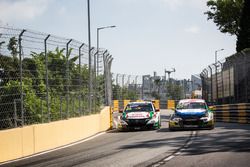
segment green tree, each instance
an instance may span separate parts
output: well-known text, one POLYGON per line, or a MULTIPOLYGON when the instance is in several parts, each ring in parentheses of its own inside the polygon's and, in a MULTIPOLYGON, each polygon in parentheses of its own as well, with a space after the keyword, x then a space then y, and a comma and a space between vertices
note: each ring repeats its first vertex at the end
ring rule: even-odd
POLYGON ((15 57, 17 56, 18 50, 17 39, 14 37, 12 37, 12 39, 11 37, 7 46, 9 51, 10 51, 12 56, 15 57))
POLYGON ((174 100, 178 100, 183 98, 183 87, 181 85, 172 83, 168 83, 167 86, 167 98, 170 99, 174 100))
POLYGON ((206 14, 208 20, 213 20, 213 21, 222 33, 229 33, 229 34, 238 36, 239 32, 239 27, 240 19, 242 11, 243 5, 244 0, 208 0, 207 3, 208 8, 209 6, 209 10, 203 14, 206 14))
POLYGON ((240 21, 240 25, 239 32, 237 40, 237 44, 236 48, 237 52, 239 52, 244 49, 246 48, 250 48, 250 0, 245 0, 241 18, 240 21))

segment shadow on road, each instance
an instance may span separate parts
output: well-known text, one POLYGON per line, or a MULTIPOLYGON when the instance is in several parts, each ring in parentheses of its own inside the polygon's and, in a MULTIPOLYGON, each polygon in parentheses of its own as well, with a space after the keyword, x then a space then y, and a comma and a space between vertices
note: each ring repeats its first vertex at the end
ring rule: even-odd
POLYGON ((217 123, 215 129, 210 131, 198 131, 198 134, 193 143, 189 148, 184 151, 184 155, 196 155, 209 153, 218 152, 250 152, 250 126, 248 125, 244 125, 228 123, 217 123))

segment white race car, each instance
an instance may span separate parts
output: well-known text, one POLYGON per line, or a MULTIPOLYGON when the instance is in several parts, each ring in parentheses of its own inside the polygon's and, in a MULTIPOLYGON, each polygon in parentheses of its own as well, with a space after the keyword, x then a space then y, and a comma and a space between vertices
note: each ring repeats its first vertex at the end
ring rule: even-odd
POLYGON ((119 121, 118 128, 121 130, 140 129, 156 129, 160 128, 160 123, 161 125, 160 118, 160 114, 159 109, 156 109, 153 104, 152 102, 129 102, 123 111, 119 121))

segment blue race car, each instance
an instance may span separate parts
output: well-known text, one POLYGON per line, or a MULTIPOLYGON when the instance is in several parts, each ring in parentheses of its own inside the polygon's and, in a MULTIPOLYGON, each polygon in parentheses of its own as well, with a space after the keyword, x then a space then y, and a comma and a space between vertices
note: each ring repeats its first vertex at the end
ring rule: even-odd
POLYGON ((169 125, 169 130, 185 129, 194 128, 204 128, 213 129, 214 127, 214 119, 213 112, 209 110, 209 109, 205 101, 201 99, 183 99, 185 100, 180 100, 175 110, 175 113, 170 116, 169 125))

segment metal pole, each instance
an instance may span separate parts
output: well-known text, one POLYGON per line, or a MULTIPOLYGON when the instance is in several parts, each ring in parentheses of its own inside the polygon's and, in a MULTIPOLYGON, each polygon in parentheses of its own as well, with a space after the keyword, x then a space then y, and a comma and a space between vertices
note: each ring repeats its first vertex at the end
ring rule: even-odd
POLYGON ((41 122, 44 123, 43 118, 43 101, 44 100, 40 99, 41 111, 41 122))
POLYGON ((216 50, 215 53, 215 65, 217 62, 217 52, 225 50, 223 49, 218 49, 220 50, 216 50))
POLYGON ((109 77, 110 77, 109 70, 109 64, 111 56, 112 55, 107 54, 109 55, 106 56, 105 65, 106 71, 105 69, 106 72, 105 77, 106 75, 105 79, 106 77, 105 82, 105 99, 106 103, 104 104, 109 105, 108 102, 108 96, 109 96, 108 92, 109 80, 110 80, 109 77))
POLYGON ((204 71, 205 75, 205 79, 206 77, 205 82, 206 96, 206 100, 208 101, 209 100, 208 97, 209 99, 208 93, 209 89, 208 91, 209 87, 208 82, 208 71, 206 68, 204 71))
MULTIPOLYGON (((114 26, 109 26, 101 27, 97 28, 97 72, 99 68, 99 31, 103 29, 110 28, 114 28, 117 26, 112 25, 114 26)), ((98 71, 97 74, 98 76, 98 71)))
POLYGON ((22 74, 23 76, 22 58, 22 37, 24 33, 27 30, 22 30, 22 31, 19 35, 18 41, 19 51, 19 57, 20 61, 19 59, 20 66, 19 71, 20 69, 20 87, 21 91, 20 89, 21 95, 21 114, 22 114, 21 116, 22 122, 21 122, 23 127, 24 123, 24 112, 23 97, 23 81, 22 74))
POLYGON ((137 84, 138 74, 135 78, 135 91, 137 94, 137 84))
POLYGON ((221 66, 221 75, 222 89, 222 104, 224 104, 224 84, 223 71, 223 62, 222 64, 219 60, 218 62, 221 66))
POLYGON ((69 53, 70 55, 69 50, 69 45, 72 41, 72 39, 71 39, 67 42, 66 47, 66 62, 67 60, 66 65, 66 69, 67 83, 66 87, 67 93, 67 97, 66 95, 67 101, 67 105, 66 103, 67 111, 67 120, 69 116, 69 83, 70 85, 69 76, 70 78, 69 73, 69 57, 70 57, 69 53))
POLYGON ((123 95, 124 80, 125 74, 123 74, 122 77, 122 86, 121 90, 122 100, 124 100, 123 95))
POLYGON ((17 110, 16 103, 16 99, 14 99, 14 119, 15 129, 17 126, 17 110))
POLYGON ((84 43, 80 45, 79 50, 79 111, 82 116, 81 100, 81 95, 82 81, 81 66, 81 54, 82 56, 81 50, 82 48, 85 44, 84 43))
POLYGON ((106 65, 107 67, 106 63, 107 57, 104 53, 103 55, 103 59, 104 69, 104 104, 106 105, 107 104, 106 97, 107 97, 106 94, 107 93, 106 90, 107 74, 107 70, 106 65))
MULTIPOLYGON (((228 76, 229 74, 229 103, 232 103, 231 90, 231 71, 230 73, 231 69, 231 66, 229 66, 228 74, 229 72, 228 76)), ((230 65, 232 65, 231 62, 230 65)))
POLYGON ((105 92, 106 90, 106 84, 105 86, 106 78, 106 62, 105 64, 106 60, 106 53, 109 51, 105 50, 103 53, 103 68, 104 72, 103 76, 104 82, 104 89, 103 87, 104 91, 104 104, 106 104, 105 98, 106 96, 105 92))
POLYGON ((208 66, 210 70, 210 72, 211 76, 210 74, 211 81, 210 85, 211 84, 210 94, 211 96, 211 101, 213 104, 213 83, 212 74, 212 70, 211 66, 208 66))
POLYGON ((48 35, 44 40, 45 57, 46 75, 46 102, 48 117, 48 122, 50 122, 51 118, 49 104, 49 88, 48 73, 48 62, 47 47, 47 40, 49 39, 50 35, 48 35))
POLYGON ((247 64, 247 56, 244 52, 244 51, 239 52, 244 56, 243 59, 244 59, 243 66, 243 71, 244 81, 244 85, 245 89, 244 87, 245 91, 244 89, 245 93, 245 98, 244 102, 247 103, 248 103, 248 74, 247 76, 248 71, 247 73, 248 69, 246 62, 247 64))
POLYGON ((101 29, 97 28, 97 64, 96 69, 97 67, 96 71, 97 71, 96 75, 98 75, 99 71, 99 30, 101 29))
POLYGON ((217 69, 217 64, 213 64, 215 67, 215 75, 216 79, 215 77, 216 81, 216 104, 218 104, 218 82, 217 69))
POLYGON ((98 50, 94 55, 94 82, 93 87, 94 85, 93 91, 94 89, 93 94, 94 102, 93 100, 95 110, 95 112, 97 108, 96 107, 96 93, 97 81, 97 77, 96 72, 97 74, 96 65, 97 64, 99 63, 96 63, 98 54, 98 50))
POLYGON ((218 51, 216 49, 215 54, 215 65, 217 62, 217 53, 218 51))
POLYGON ((117 100, 120 100, 120 95, 119 90, 120 88, 119 87, 118 80, 119 74, 116 74, 116 86, 117 90, 116 88, 117 93, 116 91, 117 96, 117 100))
POLYGON ((108 63, 108 81, 107 90, 108 100, 107 98, 108 102, 108 105, 111 106, 112 104, 112 80, 111 67, 113 59, 110 55, 110 59, 108 63))
POLYGON ((90 2, 91 1, 87 0, 87 4, 88 16, 88 46, 89 62, 89 90, 88 101, 89 109, 89 113, 91 113, 92 105, 91 94, 92 96, 92 78, 91 63, 92 65, 91 58, 91 36, 90 21, 90 2))

